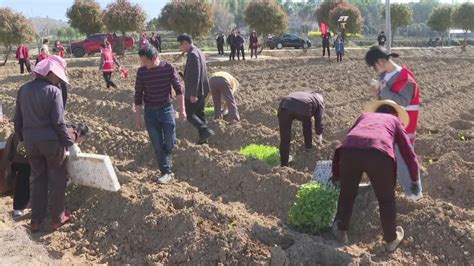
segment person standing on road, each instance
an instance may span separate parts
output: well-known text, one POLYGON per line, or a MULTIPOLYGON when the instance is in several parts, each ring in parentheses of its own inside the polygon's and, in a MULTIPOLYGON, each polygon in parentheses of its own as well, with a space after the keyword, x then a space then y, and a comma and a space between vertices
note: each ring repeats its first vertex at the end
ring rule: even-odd
POLYGON ((282 99, 280 103, 278 113, 280 136, 280 150, 281 166, 288 166, 290 149, 292 123, 294 119, 301 121, 303 126, 303 132, 305 145, 307 149, 311 149, 313 146, 312 140, 311 119, 314 117, 315 128, 318 144, 322 145, 322 135, 324 127, 324 102, 321 94, 314 92, 293 92, 282 99))
POLYGON ((245 62, 245 51, 244 53, 245 47, 244 49, 245 40, 241 34, 240 30, 239 32, 238 30, 237 35, 234 40, 234 44, 236 51, 238 59, 239 61, 240 59, 240 53, 242 53, 242 58, 245 62))
POLYGON ((156 48, 152 46, 148 46, 139 50, 139 55, 142 67, 138 68, 135 89, 135 117, 137 128, 141 129, 145 126, 147 130, 154 149, 156 160, 162 175, 156 181, 161 184, 168 183, 173 178, 172 169, 172 151, 176 142, 176 128, 175 113, 172 102, 172 88, 174 89, 179 105, 179 118, 183 120, 186 118, 186 112, 182 88, 177 71, 170 63, 160 60, 158 52, 156 48), (144 110, 144 120, 142 116, 144 110))
POLYGON ((208 127, 204 110, 206 101, 209 91, 209 83, 205 56, 193 43, 191 36, 187 34, 183 34, 178 37, 179 46, 182 52, 187 54, 187 59, 184 73, 185 89, 185 99, 187 119, 192 125, 198 129, 199 137, 197 144, 205 144, 215 133, 208 127))
MULTIPOLYGON (((33 71, 39 76, 22 86, 18 92, 14 122, 15 130, 19 139, 18 150, 26 149, 27 158, 31 168, 30 184, 31 188, 31 205, 32 209, 31 222, 31 232, 39 231, 48 211, 48 199, 51 199, 52 229, 56 230, 70 219, 70 215, 65 209, 66 170, 65 169, 66 149, 71 147, 74 143, 69 134, 64 119, 64 110, 61 92, 57 86, 62 81, 68 83, 65 69, 66 63, 63 59, 53 55, 54 59, 50 58, 41 61, 33 71)), ((71 157, 75 156, 71 151, 71 157)))
POLYGON ((417 182, 419 167, 417 159, 404 126, 410 122, 407 112, 393 101, 387 100, 372 103, 366 107, 367 113, 362 114, 350 130, 344 140, 336 149, 332 163, 333 183, 340 184, 340 191, 335 222, 332 229, 333 233, 340 242, 347 244, 348 240, 347 234, 352 214, 354 202, 356 198, 360 180, 363 173, 367 173, 379 203, 379 210, 384 239, 389 251, 394 251, 404 238, 404 232, 402 227, 396 225, 395 187, 396 183, 396 164, 402 163, 396 159, 394 145, 399 145, 403 160, 408 165, 411 187, 411 191, 415 194, 421 193, 417 182))
POLYGON ((220 119, 224 118, 228 121, 232 123, 240 121, 240 116, 234 96, 235 92, 237 91, 239 86, 239 82, 230 74, 226 72, 217 72, 211 75, 209 82, 214 108, 214 119, 220 119), (222 103, 221 98, 224 98, 228 112, 228 114, 223 116, 222 103))
POLYGON ((344 39, 342 33, 339 33, 334 43, 334 47, 336 52, 337 58, 337 62, 342 62, 344 53, 344 39))
POLYGON ((45 54, 47 55, 51 54, 49 52, 49 46, 48 48, 49 42, 49 40, 48 39, 44 39, 43 42, 42 48, 45 54))
POLYGON ((140 48, 143 48, 149 45, 150 44, 146 33, 143 33, 141 38, 140 41, 140 48))
POLYGON ((216 39, 216 43, 218 51, 218 55, 224 55, 224 45, 225 41, 223 33, 222 32, 220 33, 219 34, 216 39))
POLYGON ((111 88, 109 87, 117 88, 116 84, 112 81, 112 75, 115 69, 115 65, 120 68, 120 64, 111 50, 106 48, 107 47, 103 44, 101 46, 102 48, 102 52, 101 57, 100 66, 99 70, 102 70, 104 79, 105 80, 107 89, 111 88))
POLYGON ((328 56, 328 59, 330 59, 330 47, 331 33, 328 31, 327 33, 322 35, 322 43, 323 53, 323 57, 325 57, 325 53, 327 49, 328 56))
MULTIPOLYGON (((367 64, 375 70, 380 75, 380 79, 372 83, 371 92, 377 99, 388 100, 392 100, 405 108, 410 118, 410 122, 406 129, 411 143, 414 147, 420 100, 419 93, 419 88, 413 74, 405 65, 401 66, 397 65, 392 59, 400 56, 395 53, 389 53, 383 46, 373 46, 366 54, 365 59, 367 64)), ((397 164, 398 170, 398 178, 408 198, 416 200, 423 195, 412 195, 410 188, 411 184, 410 173, 406 163, 402 159, 402 155, 397 144, 395 150, 396 157, 399 163, 397 164)), ((420 172, 419 171, 417 181, 421 193, 422 188, 420 172)))
POLYGON ((253 31, 250 37, 249 38, 249 48, 251 51, 251 59, 255 55, 256 60, 257 58, 258 41, 258 37, 256 31, 253 31))
POLYGON ((386 37, 384 31, 383 32, 382 30, 378 36, 377 41, 379 46, 385 46, 386 41, 386 37))
POLYGON ((31 67, 29 59, 28 49, 22 42, 17 49, 16 52, 16 58, 18 61, 20 65, 20 71, 23 76, 24 73, 24 69, 26 65, 27 72, 30 73, 31 71, 31 67))
POLYGON ((236 49, 234 45, 235 39, 236 38, 235 34, 235 30, 232 30, 231 34, 229 34, 226 41, 228 45, 229 47, 230 45, 230 51, 231 51, 229 55, 229 61, 231 60, 235 60, 235 57, 236 49))
POLYGON ((159 48, 159 43, 157 37, 156 38, 154 31, 151 36, 149 41, 151 45, 153 45, 160 53, 159 48))

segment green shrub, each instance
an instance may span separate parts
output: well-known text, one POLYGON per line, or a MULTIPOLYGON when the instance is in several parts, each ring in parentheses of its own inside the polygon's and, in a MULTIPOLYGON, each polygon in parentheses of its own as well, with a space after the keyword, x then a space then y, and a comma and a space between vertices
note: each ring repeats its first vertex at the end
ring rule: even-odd
POLYGON ((335 217, 337 209, 337 204, 339 191, 334 186, 321 184, 317 182, 312 181, 301 186, 297 193, 295 203, 291 208, 288 215, 288 220, 289 224, 304 232, 311 233, 317 233, 330 227, 335 217))
POLYGON ((251 144, 246 147, 241 149, 240 153, 246 158, 254 158, 259 160, 264 161, 270 165, 277 166, 280 162, 280 160, 279 149, 275 147, 264 145, 251 144))

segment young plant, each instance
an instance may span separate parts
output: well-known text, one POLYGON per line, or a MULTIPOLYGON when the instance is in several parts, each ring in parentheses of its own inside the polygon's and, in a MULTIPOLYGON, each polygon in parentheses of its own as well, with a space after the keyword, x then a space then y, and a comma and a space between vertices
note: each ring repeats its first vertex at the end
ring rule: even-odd
POLYGON ((208 118, 212 117, 214 114, 214 107, 205 107, 204 112, 205 112, 205 116, 208 118))
POLYGON ((288 215, 288 220, 289 224, 304 232, 313 233, 317 233, 330 227, 335 217, 337 209, 337 204, 339 192, 334 186, 322 184, 318 182, 310 182, 302 185, 297 193, 295 203, 291 208, 288 215))
POLYGON ((275 166, 279 164, 280 160, 279 149, 275 147, 264 145, 251 144, 246 147, 241 149, 240 153, 246 158, 248 159, 250 158, 254 158, 259 160, 264 161, 269 164, 275 166))

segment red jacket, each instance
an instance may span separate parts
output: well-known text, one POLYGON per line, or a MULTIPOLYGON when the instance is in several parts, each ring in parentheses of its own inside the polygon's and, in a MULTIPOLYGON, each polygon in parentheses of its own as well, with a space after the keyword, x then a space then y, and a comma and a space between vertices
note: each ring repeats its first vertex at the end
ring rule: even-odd
POLYGON ((108 49, 103 49, 102 54, 102 64, 101 68, 103 72, 112 72, 114 71, 114 67, 115 57, 113 53, 113 52, 108 49))
POLYGON ((400 93, 404 89, 408 83, 414 84, 414 91, 409 105, 404 108, 408 113, 410 120, 409 124, 406 129, 411 142, 412 144, 415 140, 416 136, 416 129, 418 121, 419 107, 420 102, 419 93, 419 89, 418 85, 415 80, 412 72, 404 65, 400 73, 395 82, 392 86, 392 91, 396 93, 400 93))
POLYGON ((58 55, 63 58, 64 58, 65 50, 65 48, 61 45, 55 47, 60 50, 60 54, 58 55))
MULTIPOLYGON (((28 48, 25 46, 24 45, 23 50, 24 59, 28 60, 29 56, 28 52, 28 48)), ((20 48, 22 47, 18 47, 16 51, 16 59, 19 60, 20 60, 20 48)))
POLYGON ((36 64, 37 64, 43 60, 49 57, 47 56, 49 55, 45 55, 42 54, 38 55, 38 56, 36 60, 36 64))

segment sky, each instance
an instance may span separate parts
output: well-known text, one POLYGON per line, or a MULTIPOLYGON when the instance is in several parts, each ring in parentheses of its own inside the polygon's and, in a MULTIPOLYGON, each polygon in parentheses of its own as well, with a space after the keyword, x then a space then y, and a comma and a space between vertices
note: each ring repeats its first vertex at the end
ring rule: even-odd
MULTIPOLYGON (((63 21, 67 21, 66 14, 66 10, 73 4, 73 0, 0 0, 0 7, 7 7, 23 13, 27 17, 47 17, 63 21)), ((130 2, 139 4, 143 7, 147 14, 147 20, 158 16, 164 6, 169 1, 165 0, 130 0, 130 2)), ((113 2, 112 0, 98 0, 102 8, 106 7, 108 3, 113 2)))
MULTIPOLYGON (((45 17, 47 16, 51 18, 60 20, 67 21, 66 15, 66 11, 72 4, 74 0, 0 0, 0 7, 8 7, 21 12, 27 17, 45 17)), ((147 14, 147 20, 157 17, 168 0, 130 0, 131 2, 140 4, 143 7, 147 14)), ((97 0, 104 9, 108 3, 113 2, 112 0, 97 0)), ((412 2, 419 2, 416 0, 391 0, 391 2, 405 3, 412 2)), ((443 3, 451 3, 452 0, 439 0, 443 3)), ((453 0, 457 3, 469 1, 471 0, 453 0)), ((292 0, 296 2, 297 0, 292 0)), ((384 2, 384 0, 380 0, 384 2)))

